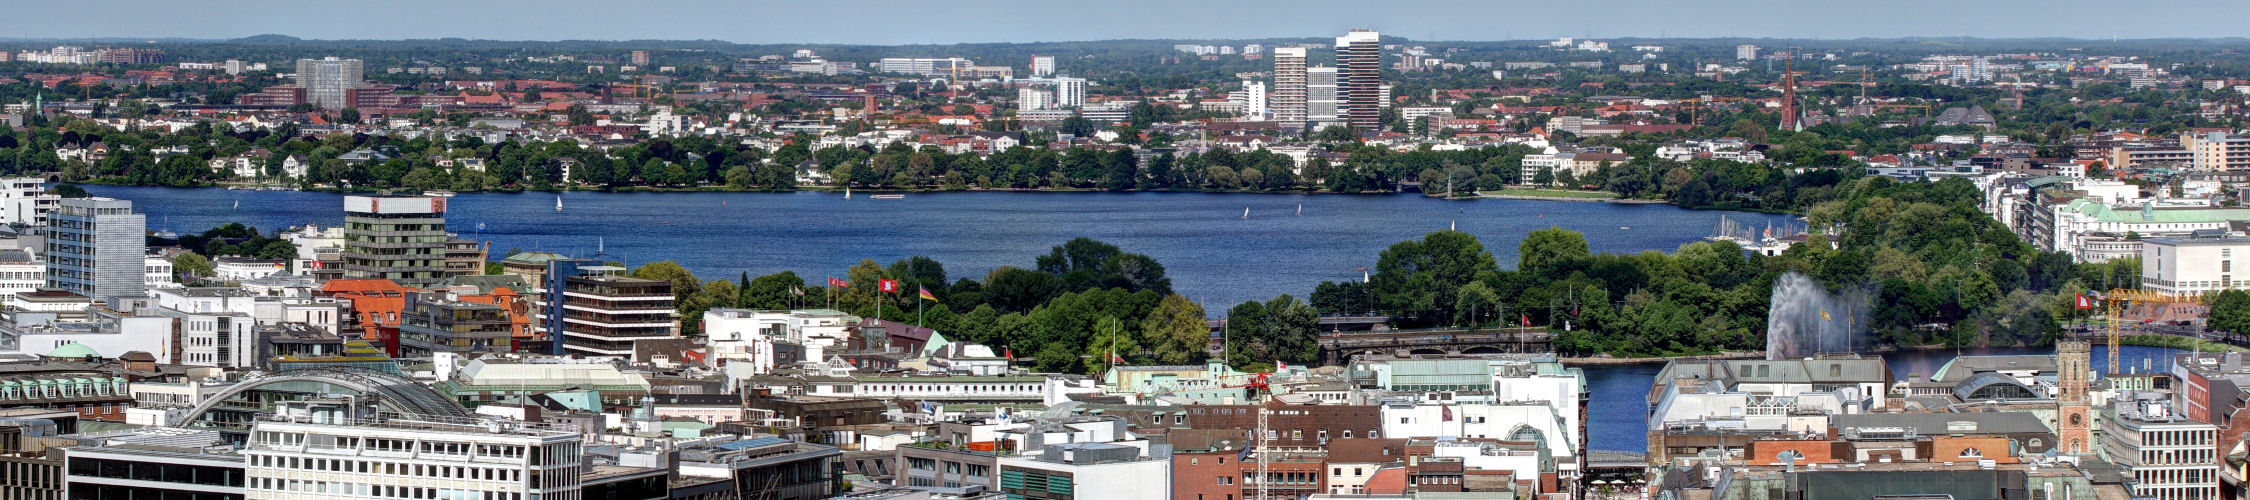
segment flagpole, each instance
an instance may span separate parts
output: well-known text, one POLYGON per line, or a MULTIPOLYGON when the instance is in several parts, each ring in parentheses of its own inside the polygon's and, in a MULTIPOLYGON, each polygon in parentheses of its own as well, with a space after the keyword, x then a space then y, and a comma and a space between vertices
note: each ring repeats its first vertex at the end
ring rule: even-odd
MULTIPOLYGON (((916 302, 917 304, 917 327, 923 327, 923 303, 926 301, 918 295, 916 302)), ((921 290, 927 290, 925 288, 921 290)))

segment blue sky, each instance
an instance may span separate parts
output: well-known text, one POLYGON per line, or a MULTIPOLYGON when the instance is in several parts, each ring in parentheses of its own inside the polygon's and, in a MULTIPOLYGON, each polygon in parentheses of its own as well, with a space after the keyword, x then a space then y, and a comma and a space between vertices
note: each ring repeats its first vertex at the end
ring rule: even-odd
POLYGON ((1718 37, 1843 38, 1948 37, 2197 38, 2250 36, 2250 2, 2158 0, 1855 0, 1606 0, 1486 1, 1370 0, 1355 1, 1183 0, 1004 1, 988 0, 599 1, 579 0, 389 0, 348 2, 327 0, 82 0, 17 2, 6 9, 9 29, 0 38, 150 37, 229 38, 276 33, 314 39, 388 39, 452 37, 506 40, 714 39, 746 43, 822 43, 887 44, 1062 41, 1137 38, 1204 39, 1331 36, 1352 27, 1371 27, 1392 35, 1421 40, 1519 40, 1557 37, 1718 37))

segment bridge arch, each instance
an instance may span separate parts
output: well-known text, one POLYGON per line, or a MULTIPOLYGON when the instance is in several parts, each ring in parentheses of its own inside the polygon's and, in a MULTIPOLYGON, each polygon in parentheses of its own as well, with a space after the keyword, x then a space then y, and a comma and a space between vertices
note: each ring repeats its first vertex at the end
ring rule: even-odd
POLYGON ((1419 348, 1410 349, 1409 354, 1414 355, 1443 355, 1448 354, 1447 351, 1441 348, 1429 347, 1423 347, 1419 348))
POLYGON ((1463 354, 1501 354, 1509 352, 1507 350, 1497 346, 1488 344, 1486 345, 1479 345, 1468 347, 1460 351, 1463 354))
POLYGON ((212 412, 244 411, 221 407, 227 402, 246 393, 279 384, 303 382, 316 383, 348 390, 374 398, 378 407, 397 412, 422 416, 467 419, 474 415, 457 402, 409 378, 383 372, 341 369, 313 369, 257 373, 206 399, 181 416, 174 424, 181 426, 226 426, 206 421, 212 412))

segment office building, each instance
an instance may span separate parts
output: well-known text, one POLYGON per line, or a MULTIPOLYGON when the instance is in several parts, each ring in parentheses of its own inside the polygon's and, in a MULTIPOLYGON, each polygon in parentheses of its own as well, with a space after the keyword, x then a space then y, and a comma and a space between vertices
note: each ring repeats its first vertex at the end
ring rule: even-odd
POLYGON ((1100 499, 1121 500, 1170 498, 1172 489, 1169 459, 1143 457, 1139 448, 1118 444, 1087 442, 1049 446, 1037 457, 1004 457, 999 460, 1001 490, 1013 498, 1038 499, 1100 499))
POLYGON ((1737 60, 1746 61, 1757 59, 1760 47, 1753 45, 1746 45, 1738 45, 1735 50, 1737 60))
POLYGON ((0 224, 19 224, 33 226, 45 226, 46 215, 60 202, 60 196, 48 192, 44 186, 45 179, 37 177, 0 178, 0 224))
POLYGON ((2218 429, 2211 424, 2191 420, 2175 411, 2169 396, 2163 393, 2127 391, 2103 409, 2101 434, 2103 455, 2109 461, 2125 469, 2136 482, 2133 486, 2135 497, 2161 500, 2188 500, 2217 499, 2221 457, 2217 442, 2218 429))
POLYGON ((537 499, 577 499, 583 478, 589 469, 581 452, 579 434, 548 430, 512 429, 504 426, 460 425, 390 421, 380 426, 308 423, 315 420, 334 422, 343 420, 293 418, 288 421, 258 421, 242 451, 246 484, 244 498, 253 500, 310 498, 537 499))
POLYGON ((400 351, 403 356, 419 358, 442 352, 466 355, 513 352, 513 330, 508 311, 496 305, 448 300, 442 294, 408 293, 399 323, 400 351))
POLYGON ((1285 125, 1294 124, 1301 126, 1307 119, 1308 79, 1305 47, 1278 47, 1273 51, 1274 71, 1274 85, 1269 101, 1272 119, 1285 125))
POLYGON ((1307 68, 1306 75, 1305 120, 1322 126, 1339 121, 1337 82, 1337 68, 1329 66, 1307 68))
POLYGON ((334 57, 326 57, 322 59, 298 59, 297 64, 296 86, 304 90, 304 102, 325 109, 340 109, 351 106, 350 91, 359 88, 363 79, 363 62, 357 59, 341 59, 334 57))
POLYGON ((650 55, 649 51, 643 50, 630 51, 630 63, 637 66, 644 66, 650 64, 650 55))
POLYGON ((1054 56, 1035 56, 1032 57, 1030 68, 1032 77, 1045 77, 1052 76, 1056 69, 1054 56))
POLYGON ((62 449, 65 490, 72 499, 242 499, 245 487, 243 457, 228 450, 223 437, 217 431, 197 431, 175 428, 151 428, 79 435, 78 440, 83 444, 62 449))
POLYGON ((1370 30, 1354 30, 1336 39, 1338 70, 1339 111, 1348 125, 1357 131, 1372 131, 1379 128, 1382 103, 1381 58, 1380 33, 1370 30))
POLYGON ((46 286, 100 300, 113 297, 139 298, 145 295, 146 216, 132 212, 132 203, 127 200, 97 197, 62 200, 50 215, 46 240, 46 286))
POLYGON ((1085 104, 1087 81, 1081 78, 1063 77, 1053 79, 1055 90, 1055 105, 1059 107, 1079 107, 1085 104))
POLYGON ((429 287, 446 278, 445 198, 429 197, 384 197, 350 196, 345 198, 344 248, 342 254, 345 278, 387 279, 408 287, 429 287))
POLYGON ((559 289, 549 294, 551 300, 544 314, 551 319, 549 324, 555 327, 550 336, 563 353, 603 356, 632 356, 635 342, 643 340, 663 340, 677 338, 678 332, 672 287, 669 281, 636 278, 623 275, 624 269, 612 266, 580 266, 572 276, 550 273, 548 286, 559 289))

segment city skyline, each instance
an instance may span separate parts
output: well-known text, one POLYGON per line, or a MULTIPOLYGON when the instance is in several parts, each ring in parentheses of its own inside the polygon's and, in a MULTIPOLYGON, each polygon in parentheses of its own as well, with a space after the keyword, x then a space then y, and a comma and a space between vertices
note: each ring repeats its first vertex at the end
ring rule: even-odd
POLYGON ((1055 42, 1142 39, 1206 40, 1315 37, 1354 28, 1373 28, 1394 36, 1427 41, 1535 40, 1565 36, 1603 38, 2071 38, 2082 39, 2225 38, 2250 36, 2230 19, 2250 15, 2250 5, 2170 0, 2146 4, 2154 12, 2200 12, 2195 16, 2108 18, 2100 26, 2088 26, 2075 14, 2111 6, 2093 1, 1960 3, 1915 0, 1866 11, 1814 3, 1770 0, 1700 3, 1621 0, 1593 5, 1553 5, 1513 2, 1461 5, 1421 0, 1374 5, 1343 2, 1208 4, 1169 0, 1123 4, 1070 5, 1060 9, 1026 9, 1018 2, 986 1, 941 5, 901 2, 843 5, 809 4, 772 5, 712 3, 677 7, 619 10, 612 4, 567 0, 543 9, 521 9, 499 4, 458 4, 408 0, 391 9, 370 11, 345 4, 255 5, 245 2, 186 3, 100 0, 69 4, 30 4, 15 9, 23 18, 48 21, 21 25, 11 39, 161 38, 228 39, 270 34, 316 39, 645 40, 717 40, 753 44, 778 43, 886 45, 1055 42), (87 11, 139 11, 149 15, 96 17, 80 15, 87 11), (438 7, 455 15, 432 17, 415 7, 438 7), (306 23, 349 16, 358 23, 306 23), (1104 23, 1076 23, 1071 19, 1103 19, 1104 23), (1178 16, 1183 9, 1199 15, 1178 16))

